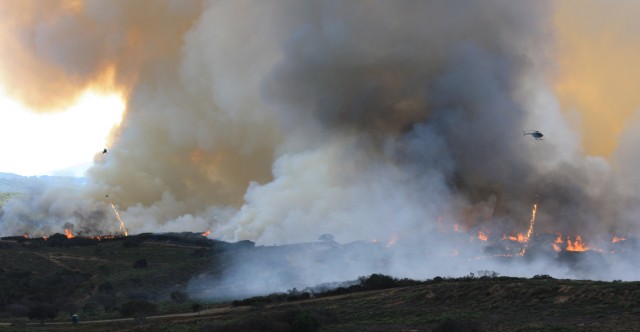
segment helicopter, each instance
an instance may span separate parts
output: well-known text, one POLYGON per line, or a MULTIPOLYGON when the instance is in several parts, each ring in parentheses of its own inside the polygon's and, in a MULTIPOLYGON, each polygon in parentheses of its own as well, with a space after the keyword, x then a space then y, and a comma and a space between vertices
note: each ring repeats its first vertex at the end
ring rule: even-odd
POLYGON ((540 131, 536 130, 535 131, 527 133, 528 132, 523 131, 523 133, 526 137, 526 135, 531 135, 534 139, 538 140, 542 140, 543 135, 544 136, 540 131))

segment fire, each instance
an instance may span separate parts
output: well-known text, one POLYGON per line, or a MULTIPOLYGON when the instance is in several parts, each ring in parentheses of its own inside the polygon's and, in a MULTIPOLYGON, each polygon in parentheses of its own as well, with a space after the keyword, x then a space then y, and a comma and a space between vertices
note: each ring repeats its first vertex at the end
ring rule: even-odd
POLYGON ((211 234, 211 230, 208 230, 200 235, 204 236, 202 237, 206 237, 211 234))
POLYGON ((563 245, 562 235, 560 234, 559 233, 556 239, 553 244, 553 247, 554 251, 558 252, 562 250, 560 246, 562 243, 563 245))
POLYGON ((113 239, 116 237, 113 235, 104 235, 100 236, 94 236, 90 238, 97 240, 98 241, 99 241, 107 239, 113 239))
POLYGON ((28 238, 26 239, 30 238, 29 234, 25 233, 23 236, 25 237, 23 238, 28 238))
POLYGON ((511 236, 513 235, 507 236, 506 234, 501 238, 504 240, 509 240, 514 242, 523 243, 527 240, 526 239, 525 235, 521 233, 517 233, 517 235, 515 236, 511 236))
POLYGON ((481 231, 478 231, 478 239, 482 241, 487 241, 488 239, 488 238, 487 234, 481 231))
POLYGON ((537 203, 534 203, 532 213, 532 215, 526 237, 521 250, 519 254, 520 256, 524 256, 525 255, 528 244, 528 242, 530 238, 533 233, 536 217, 537 207, 537 203))
POLYGON ((614 236, 611 240, 612 243, 617 243, 623 241, 624 241, 627 239, 623 237, 614 236))
POLYGON ((72 232, 68 229, 65 229, 65 234, 68 239, 74 238, 75 237, 72 232))
POLYGON ((566 250, 569 251, 585 251, 589 250, 589 248, 582 240, 581 236, 576 236, 576 237, 575 241, 571 241, 570 237, 567 237, 567 246, 566 250))
POLYGON ((118 211, 112 201, 108 194, 105 196, 110 199, 109 200, 109 201, 114 212, 116 216, 120 223, 120 231, 126 236, 128 236, 128 232, 121 217, 120 216, 118 211))

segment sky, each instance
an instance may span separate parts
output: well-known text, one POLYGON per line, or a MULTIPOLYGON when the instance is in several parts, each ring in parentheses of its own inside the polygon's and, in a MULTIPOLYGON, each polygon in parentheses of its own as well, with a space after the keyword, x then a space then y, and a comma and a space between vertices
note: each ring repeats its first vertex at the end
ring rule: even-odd
MULTIPOLYGON (((109 196, 132 232, 211 231, 211 237, 232 241, 250 240, 260 244, 285 244, 317 240, 321 234, 332 234, 339 243, 372 239, 406 248, 408 256, 398 257, 396 273, 402 274, 418 263, 435 268, 443 258, 429 253, 451 253, 450 243, 436 236, 458 229, 473 235, 480 231, 493 241, 528 231, 533 204, 537 206, 535 237, 580 236, 589 246, 606 248, 614 237, 639 235, 640 194, 639 97, 640 26, 634 16, 640 6, 637 1, 564 0, 560 1, 456 0, 426 1, 249 1, 65 0, 0 2, 0 86, 2 90, 0 125, 3 129, 0 170, 28 174, 84 174, 86 185, 74 191, 43 190, 4 205, 0 217, 0 234, 49 234, 69 227, 93 235, 118 231, 109 196), (540 130, 545 136, 541 142, 523 135, 523 130, 540 130)), ((638 271, 622 263, 610 273, 634 279, 638 271)), ((482 245, 468 247, 469 258, 483 253, 482 245)))
POLYGON ((65 109, 43 113, 35 112, 19 102, 12 99, 5 94, 0 94, 0 149, 2 156, 0 163, 0 172, 17 174, 25 176, 46 175, 55 175, 81 177, 91 165, 95 156, 108 146, 112 129, 120 124, 125 107, 120 95, 101 95, 87 91, 74 104, 65 109))

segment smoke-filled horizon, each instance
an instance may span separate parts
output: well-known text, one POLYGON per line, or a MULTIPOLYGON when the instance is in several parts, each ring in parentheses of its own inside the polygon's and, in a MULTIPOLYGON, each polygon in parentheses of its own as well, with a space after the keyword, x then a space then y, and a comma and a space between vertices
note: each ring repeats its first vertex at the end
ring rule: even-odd
MULTIPOLYGON (((89 184, 74 191, 49 189, 6 204, 0 217, 0 234, 15 234, 59 231, 70 224, 77 231, 100 233, 119 229, 106 195, 119 207, 129 232, 211 230, 213 237, 232 241, 249 240, 268 245, 315 241, 321 234, 332 234, 339 243, 363 240, 390 240, 418 250, 392 263, 392 273, 403 274, 414 262, 430 260, 417 253, 441 252, 447 245, 433 233, 455 227, 498 235, 527 231, 533 202, 539 203, 536 233, 580 235, 593 241, 618 235, 637 236, 638 175, 633 166, 637 160, 636 122, 628 126, 610 160, 584 154, 580 136, 561 109, 548 74, 556 70, 552 6, 544 2, 479 1, 429 1, 425 2, 263 1, 111 1, 61 2, 47 9, 25 5, 10 26, 17 37, 8 38, 26 59, 21 72, 3 68, 3 81, 21 77, 9 91, 36 106, 67 101, 84 87, 101 83, 107 74, 111 87, 125 90, 127 111, 107 154, 99 154, 87 175, 89 184), (522 132, 533 129, 543 130, 546 139, 537 142, 522 132)), ((617 269, 617 278, 637 278, 637 269, 617 269)))

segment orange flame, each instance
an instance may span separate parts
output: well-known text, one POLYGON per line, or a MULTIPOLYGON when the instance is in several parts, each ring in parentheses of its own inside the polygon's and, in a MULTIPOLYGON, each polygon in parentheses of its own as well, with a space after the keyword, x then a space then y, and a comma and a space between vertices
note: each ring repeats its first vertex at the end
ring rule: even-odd
POLYGON ((126 236, 128 236, 128 232, 125 226, 124 222, 114 204, 109 196, 107 195, 106 197, 108 198, 112 208, 120 224, 120 231, 126 236))
POLYGON ((580 252, 589 250, 589 248, 582 240, 581 236, 576 236, 576 237, 575 241, 571 241, 570 237, 567 237, 567 246, 566 250, 569 251, 576 251, 580 252))
POLYGON ((525 237, 522 248, 519 254, 520 256, 524 256, 526 252, 528 246, 528 242, 532 235, 536 219, 537 205, 538 204, 534 203, 532 211, 532 214, 529 227, 527 233, 526 237, 525 237))
POLYGON ((487 241, 488 239, 488 238, 487 234, 481 231, 478 231, 478 239, 482 241, 487 241))
POLYGON ((211 234, 211 230, 208 230, 200 235, 204 236, 202 237, 206 237, 211 234))
POLYGON ((25 233, 23 236, 25 237, 23 238, 28 238, 26 239, 30 238, 29 234, 25 233))
POLYGON ((72 232, 68 229, 65 229, 65 234, 68 239, 74 238, 75 237, 72 232))
POLYGON ((623 237, 614 236, 611 241, 613 243, 617 243, 623 241, 624 241, 627 239, 623 237))
POLYGON ((506 234, 503 235, 502 240, 509 240, 514 242, 523 243, 527 240, 526 239, 525 235, 521 233, 517 233, 516 237, 511 235, 507 236, 506 234))
POLYGON ((558 252, 562 250, 560 246, 560 244, 563 244, 562 235, 563 234, 558 234, 558 235, 556 239, 553 244, 553 247, 554 251, 558 252))

